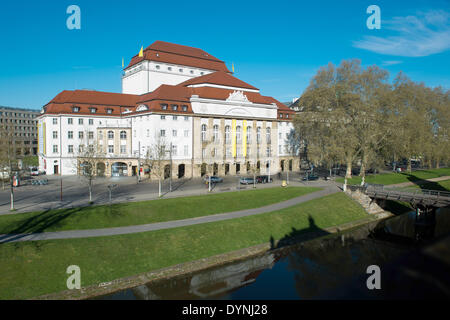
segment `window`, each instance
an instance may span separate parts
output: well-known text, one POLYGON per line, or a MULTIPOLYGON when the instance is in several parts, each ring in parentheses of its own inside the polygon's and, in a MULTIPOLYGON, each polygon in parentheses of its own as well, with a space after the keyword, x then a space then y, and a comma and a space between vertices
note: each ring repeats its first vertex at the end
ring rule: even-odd
POLYGON ((57 139, 58 137, 58 132, 57 131, 53 131, 53 139, 57 139))
POLYGON ((203 73, 205 72, 200 72, 201 75, 205 74, 203 73))
POLYGON ((286 118, 289 118, 289 114, 286 114, 286 118))
POLYGON ((280 114, 280 118, 283 118, 283 114, 281 112, 280 114))
POLYGON ((71 118, 66 119, 68 120, 68 124, 73 124, 73 119, 71 118))
POLYGON ((165 130, 160 130, 160 137, 165 137, 165 130))
POLYGON ((101 142, 103 139, 103 131, 100 130, 98 134, 98 138, 101 142))
POLYGON ((231 148, 229 147, 227 147, 226 150, 226 155, 227 157, 231 157, 232 156, 231 152, 231 148))
POLYGON ((271 143, 271 129, 272 128, 268 127, 266 129, 266 143, 269 144, 271 143))
POLYGON ((178 107, 178 105, 174 105, 176 104, 172 105, 171 106, 171 107, 173 111, 177 111, 178 107))
POLYGON ((272 148, 268 147, 266 149, 266 156, 269 157, 271 156, 271 149, 272 148))
POLYGON ((261 127, 257 127, 257 142, 258 144, 261 143, 261 127))
POLYGON ((72 107, 73 112, 79 112, 80 108, 76 106, 72 107))
POLYGON ((187 121, 189 120, 189 117, 188 116, 184 116, 184 120, 187 121))
POLYGON ((238 142, 241 142, 241 128, 242 127, 238 126, 236 128, 236 138, 238 142))
POLYGON ((81 125, 83 125, 83 118, 79 118, 78 120, 78 124, 81 125))
POLYGON ((201 141, 206 141, 206 131, 207 127, 206 124, 203 124, 201 127, 201 141))
POLYGON ((94 152, 94 145, 90 144, 88 147, 89 152, 92 153, 94 152))
POLYGON ((68 153, 73 153, 73 145, 68 145, 68 153))
POLYGON ((189 154, 189 146, 188 145, 184 145, 184 156, 188 156, 189 154))
POLYGON ((165 115, 162 115, 160 116, 161 120, 165 120, 165 115))
POLYGON ((91 113, 96 113, 97 109, 95 108, 89 108, 91 113))
POLYGON ((206 149, 204 148, 202 148, 202 157, 205 158, 206 156, 206 149))
POLYGON ((161 104, 161 109, 163 110, 167 110, 168 106, 167 104, 161 104))
POLYGON ((112 114, 113 109, 109 108, 106 109, 107 113, 108 114, 112 114))
POLYGON ((147 129, 147 136, 148 138, 150 134, 150 130, 148 129, 147 129))
POLYGON ((177 154, 177 146, 176 145, 172 145, 172 156, 176 156, 177 154))
POLYGON ((189 137, 189 130, 184 130, 184 137, 189 137))
POLYGON ((161 68, 159 67, 161 66, 157 65, 154 67, 159 70, 161 68))
POLYGON ((172 70, 172 67, 170 67, 166 68, 170 71, 172 70))
POLYGON ((247 128, 247 144, 251 144, 251 128, 249 125, 247 128))
POLYGON ((185 112, 186 112, 188 108, 187 105, 182 105, 182 111, 185 112))
POLYGON ((173 120, 177 121, 175 120, 177 120, 177 116, 173 116, 173 120))
POLYGON ((120 134, 120 139, 122 139, 122 140, 127 138, 127 134, 126 131, 121 131, 120 134))
POLYGON ((192 70, 190 70, 190 73, 193 74, 195 72, 192 70))
POLYGON ((89 121, 88 119, 89 125, 93 125, 93 119, 89 119, 89 121))
POLYGON ((114 132, 110 130, 109 132, 108 130, 107 136, 108 134, 108 139, 114 139, 114 132))
POLYGON ((219 127, 218 125, 214 125, 213 128, 213 141, 217 143, 219 140, 219 127))
POLYGON ((53 153, 58 153, 58 145, 53 145, 53 153))
POLYGON ((179 71, 181 74, 183 71, 183 69, 180 68, 179 71))
POLYGON ((228 144, 230 143, 230 126, 228 125, 226 126, 225 127, 225 143, 228 144))
POLYGON ((172 130, 172 135, 173 137, 177 137, 177 130, 172 130))
POLYGON ((114 145, 108 145, 108 153, 114 153, 114 145))
POLYGON ((88 139, 94 139, 94 132, 93 131, 89 131, 88 134, 88 139))
POLYGON ((73 131, 68 131, 68 139, 73 139, 73 131))
POLYGON ((120 152, 121 154, 125 154, 126 152, 126 145, 121 145, 120 148, 120 152))
POLYGON ((283 146, 279 145, 279 154, 282 154, 282 147, 283 146))
POLYGON ((212 156, 215 157, 217 157, 218 153, 217 152, 217 148, 213 148, 213 152, 212 156))

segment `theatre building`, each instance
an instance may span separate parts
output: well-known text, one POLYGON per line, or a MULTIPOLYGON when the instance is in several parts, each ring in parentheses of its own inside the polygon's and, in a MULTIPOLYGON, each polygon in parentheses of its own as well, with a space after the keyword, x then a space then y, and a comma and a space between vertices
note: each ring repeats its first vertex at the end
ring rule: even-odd
POLYGON ((291 153, 287 138, 293 127, 292 120, 295 112, 272 97, 261 95, 259 89, 235 77, 224 62, 200 49, 160 41, 156 41, 132 59, 124 69, 122 77, 122 93, 114 93, 83 90, 63 91, 43 107, 38 118, 39 156, 40 169, 50 174, 74 175, 79 173, 77 164, 84 149, 97 150, 101 160, 97 165, 97 174, 108 176, 129 176, 137 174, 140 167, 142 173, 148 172, 151 168, 145 168, 145 160, 155 145, 164 145, 167 151, 167 176, 172 166, 172 178, 199 177, 206 174, 225 175, 246 175, 255 170, 261 174, 275 174, 281 171, 297 171, 299 167, 299 158, 291 153))

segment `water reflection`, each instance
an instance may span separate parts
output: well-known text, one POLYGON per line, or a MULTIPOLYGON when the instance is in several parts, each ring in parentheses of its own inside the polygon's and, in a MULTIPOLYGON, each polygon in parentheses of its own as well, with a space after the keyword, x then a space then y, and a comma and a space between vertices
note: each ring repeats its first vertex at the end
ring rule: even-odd
MULTIPOLYGON (((403 297, 416 291, 419 295, 435 289, 419 284, 423 291, 418 291, 412 287, 410 282, 419 283, 420 277, 412 278, 399 269, 392 268, 393 262, 399 261, 409 254, 414 253, 405 263, 409 263, 422 254, 416 251, 421 246, 416 240, 417 226, 414 213, 410 213, 381 222, 372 233, 363 228, 338 236, 331 236, 280 249, 276 249, 266 254, 235 263, 164 281, 158 281, 103 297, 101 299, 302 299, 347 298, 351 299, 368 298, 403 297), (383 282, 384 290, 368 293, 366 282, 367 277, 366 270, 368 265, 386 266, 383 282)), ((438 210, 435 216, 436 223, 433 227, 433 232, 436 237, 450 232, 450 215, 449 208, 438 210)), ((440 262, 432 260, 430 268, 441 268, 440 262)), ((290 239, 299 233, 296 229, 285 239, 290 239)), ((422 277, 426 277, 422 267, 417 267, 422 277)), ((445 294, 445 288, 437 290, 436 294, 445 294)))

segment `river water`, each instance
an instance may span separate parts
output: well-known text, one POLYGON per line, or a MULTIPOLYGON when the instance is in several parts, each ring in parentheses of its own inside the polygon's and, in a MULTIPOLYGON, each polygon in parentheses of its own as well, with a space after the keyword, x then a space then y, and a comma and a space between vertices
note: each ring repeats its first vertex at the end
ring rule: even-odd
MULTIPOLYGON (((270 251, 262 255, 237 262, 166 280, 154 282, 100 297, 100 299, 316 299, 330 299, 341 298, 345 299, 421 298, 433 294, 438 297, 449 293, 446 288, 436 289, 436 286, 422 281, 424 271, 419 271, 420 277, 405 273, 403 266, 414 265, 413 270, 422 268, 414 261, 418 259, 423 263, 424 259, 419 252, 427 243, 414 241, 416 237, 415 212, 410 212, 379 223, 373 232, 364 227, 337 235, 333 235, 296 245, 270 251), (366 268, 371 265, 378 265, 383 272, 382 290, 367 290, 366 281, 369 276, 366 268)), ((450 233, 450 209, 439 209, 435 216, 435 225, 431 226, 433 238, 450 233)), ((425 268, 432 273, 435 266, 428 263, 425 268)), ((437 262, 436 271, 440 267, 437 262)))

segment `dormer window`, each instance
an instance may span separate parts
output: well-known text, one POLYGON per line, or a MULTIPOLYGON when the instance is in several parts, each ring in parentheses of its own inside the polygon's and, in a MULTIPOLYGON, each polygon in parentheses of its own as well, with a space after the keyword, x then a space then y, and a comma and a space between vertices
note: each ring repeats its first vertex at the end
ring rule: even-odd
POLYGON ((190 70, 190 73, 193 74, 195 72, 192 70, 190 70))
POLYGON ((178 105, 174 105, 176 104, 172 105, 171 106, 171 107, 173 111, 177 111, 178 107, 178 105))
POLYGON ((113 109, 109 108, 106 109, 107 114, 112 114, 113 109))
POLYGON ((289 114, 286 114, 286 118, 289 118, 289 114))
POLYGON ((97 109, 98 108, 89 108, 91 113, 96 113, 97 109))
POLYGON ((157 67, 155 68, 159 70, 160 68, 160 66, 159 65, 154 66, 157 67))
POLYGON ((182 111, 186 112, 188 108, 188 106, 186 105, 182 105, 182 111))
POLYGON ((168 106, 167 104, 161 104, 161 109, 163 110, 167 110, 168 106))
POLYGON ((180 68, 179 71, 181 74, 183 71, 183 69, 180 68))
POLYGON ((171 71, 172 69, 172 67, 168 67, 168 70, 171 71))
POLYGON ((280 114, 280 118, 283 118, 283 114, 281 112, 280 114))
POLYGON ((76 106, 73 106, 72 109, 73 112, 79 112, 80 108, 76 106))

